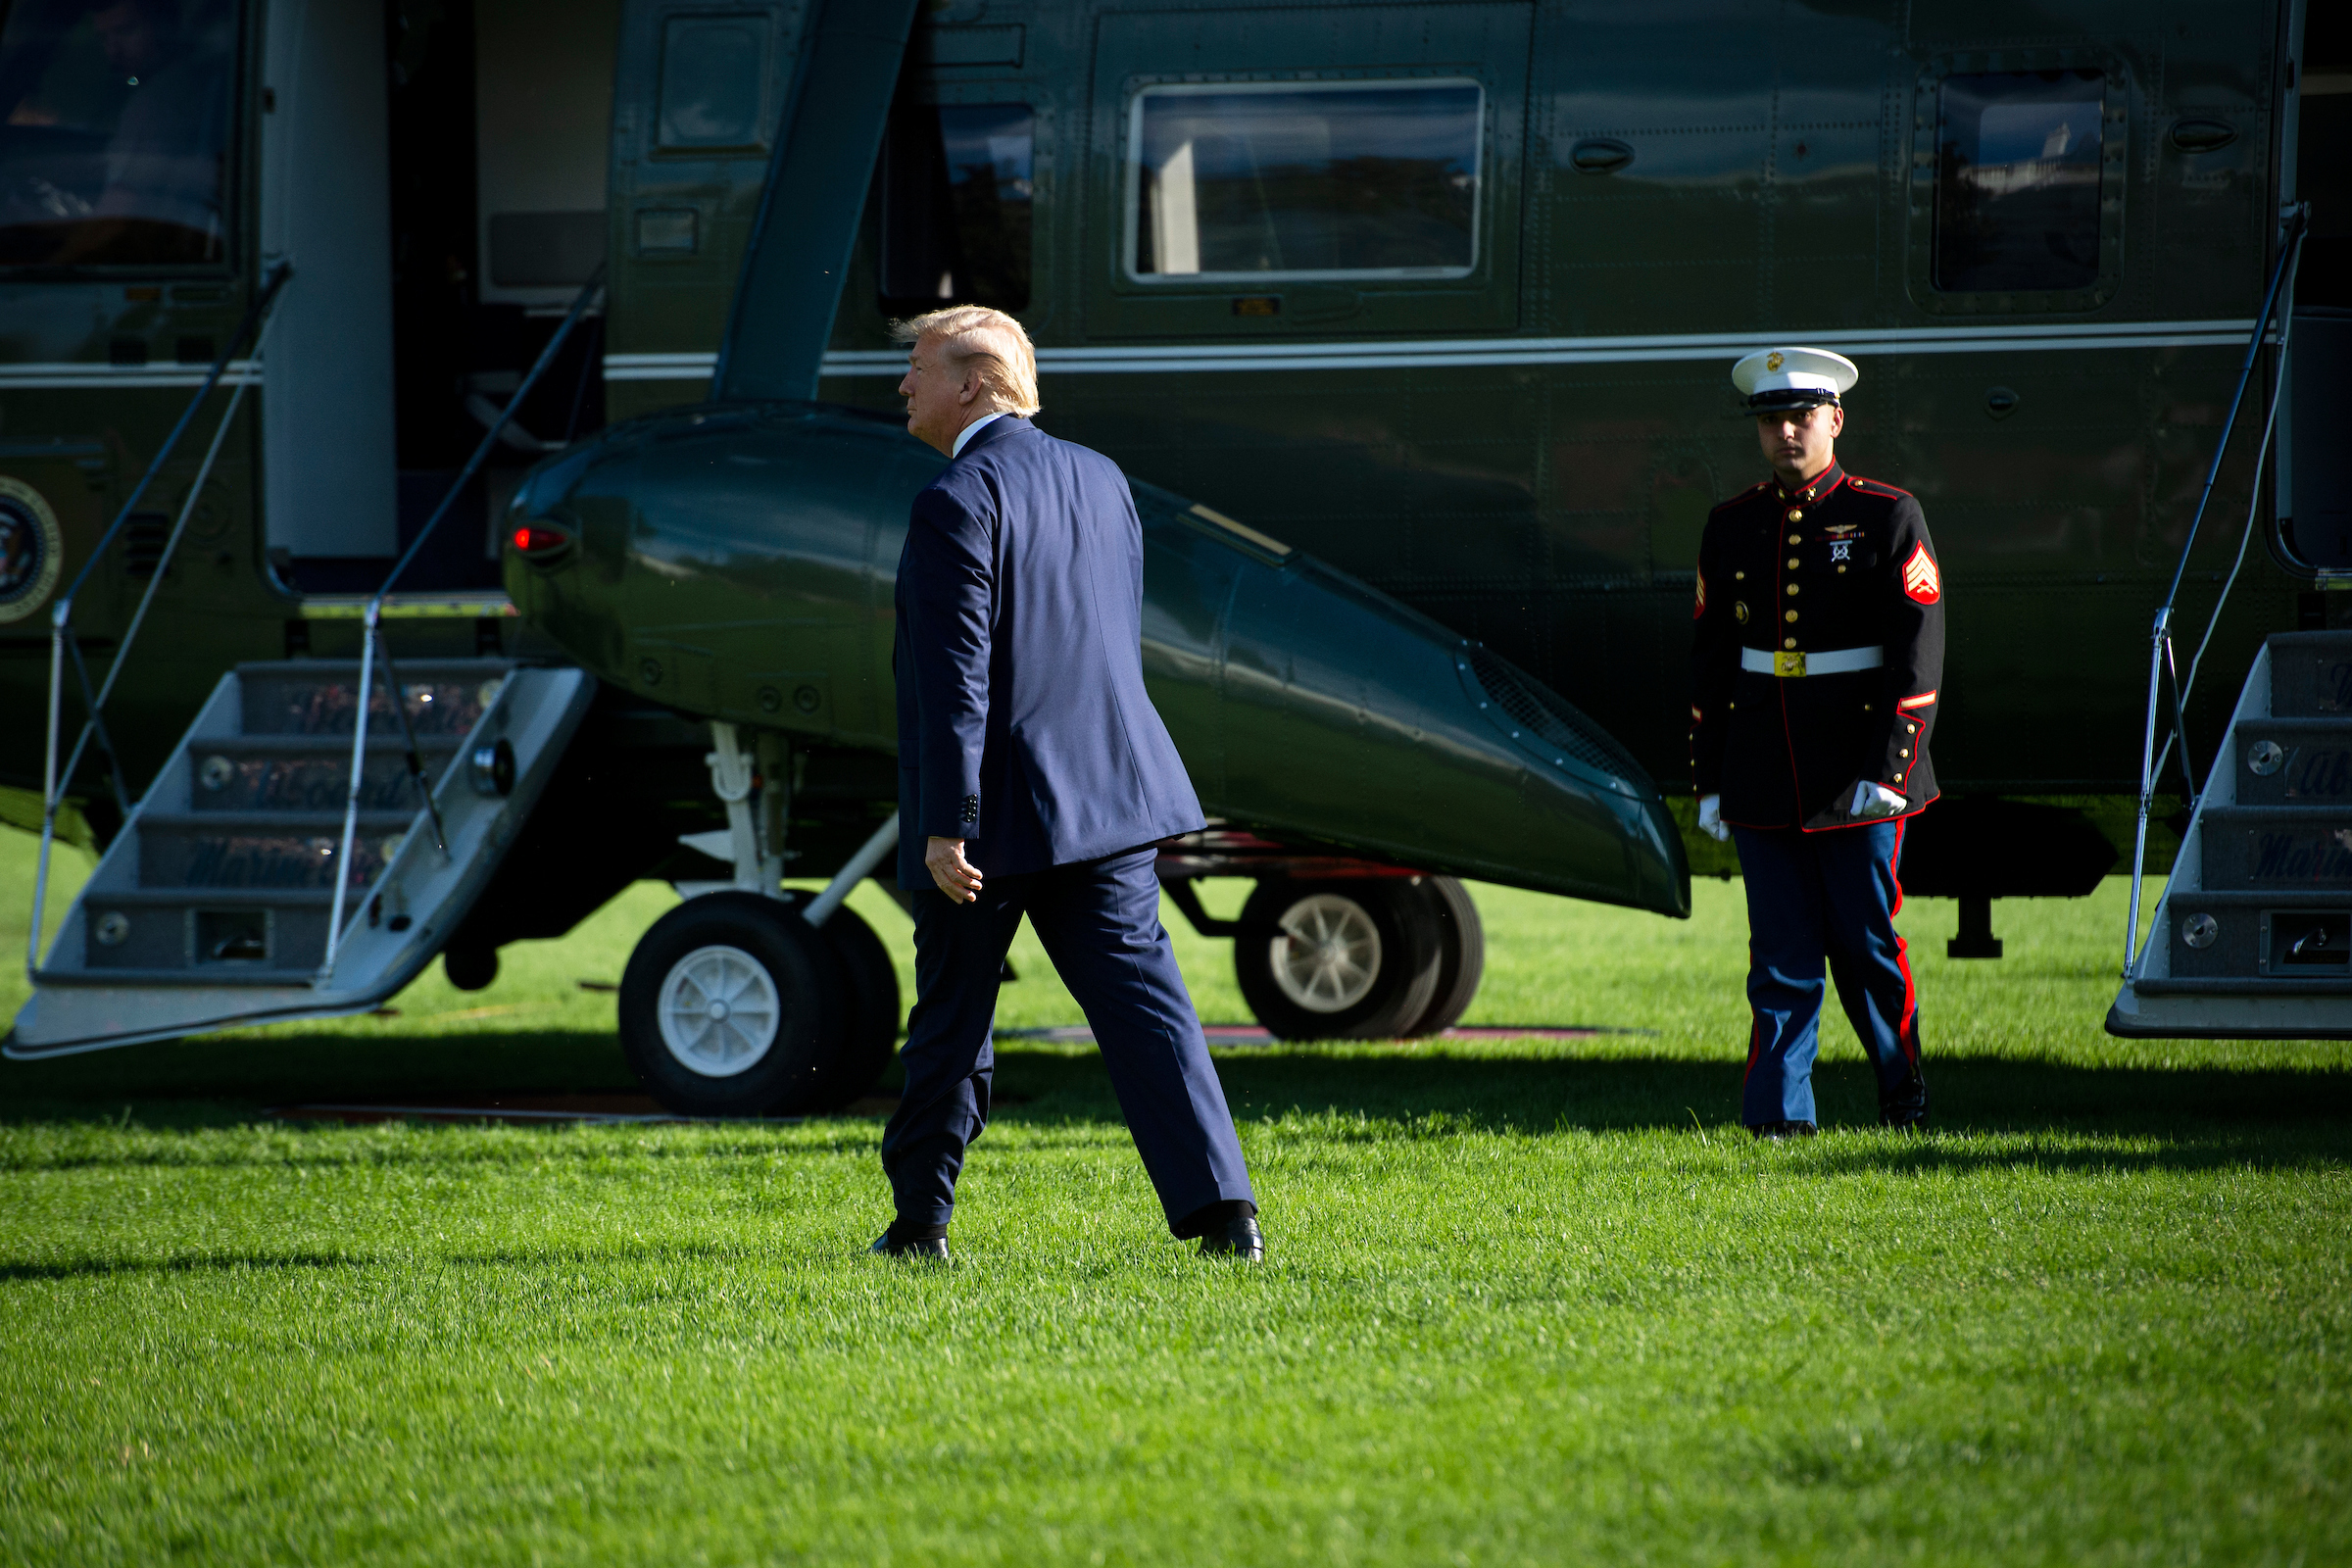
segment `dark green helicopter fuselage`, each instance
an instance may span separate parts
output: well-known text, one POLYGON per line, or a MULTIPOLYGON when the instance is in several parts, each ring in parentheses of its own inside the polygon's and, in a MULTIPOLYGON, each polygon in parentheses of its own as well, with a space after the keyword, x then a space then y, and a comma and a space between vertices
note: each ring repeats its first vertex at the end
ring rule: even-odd
MULTIPOLYGON (((1146 518, 1249 572, 1311 569, 1408 607, 1433 646, 1478 647, 1568 700, 1672 794, 1686 779, 1687 641, 1696 546, 1709 507, 1764 476, 1726 372, 1750 348, 1811 342, 1858 361, 1841 458, 1922 498, 1952 601, 1936 769, 1954 806, 1930 891, 2086 892, 2136 786, 2148 621, 2185 534, 2269 271, 2304 125, 2334 126, 2295 94, 2301 7, 1847 5, 1788 9, 1471 3, 1264 8, 953 0, 927 7, 881 83, 823 70, 822 34, 862 24, 845 9, 804 4, 398 7, 393 84, 375 115, 389 264, 285 241, 270 201, 302 202, 300 125, 334 113, 291 91, 285 33, 259 0, 234 14, 219 245, 196 260, 90 263, 52 253, 0 272, 0 466, 55 512, 69 578, 125 497, 276 251, 297 270, 253 388, 109 711, 133 793, 223 667, 242 660, 355 652, 354 609, 475 437, 459 394, 509 386, 602 250, 606 307, 519 421, 564 453, 526 479, 516 452, 404 595, 396 649, 580 658, 610 684, 579 763, 600 802, 643 814, 628 875, 710 812, 690 717, 727 716, 795 736, 806 753, 807 872, 832 865, 889 799, 887 673, 869 656, 889 610, 871 510, 763 521, 754 474, 785 428, 825 427, 904 490, 932 460, 906 438, 807 403, 895 408, 890 318, 965 298, 1013 310, 1038 343, 1045 428, 1111 455, 1151 493, 1146 518), (564 44, 531 59, 547 131, 602 123, 597 146, 532 162, 496 83, 519 76, 498 52, 543 13, 564 44), (774 536, 838 515, 845 600, 807 574, 763 583, 774 536), (568 586, 481 541, 542 514, 580 526, 568 586), (2000 235, 1991 197, 2040 178, 2076 192, 2023 251, 2000 235), (1358 136, 1334 113, 1315 150, 1279 117, 1347 95, 1400 118, 1358 136), (565 489, 679 439, 707 459, 604 494, 565 489), (1362 199, 1315 231, 1295 181, 1319 157, 1325 184, 1362 199), (1313 561, 1280 569, 1160 490, 1313 561), (329 409, 345 362, 371 375, 380 417, 329 409), (689 534, 701 541, 651 609, 644 568, 689 534), (1291 158, 1243 212, 1241 168, 1291 158), (1994 130, 2015 122, 2042 144, 1994 157, 1994 130), (347 526, 324 501, 342 474, 356 499, 347 526), (603 169, 599 209, 564 160, 603 169), (832 89, 867 115, 818 113, 832 89)), ((2305 617, 2286 508, 2239 460, 2225 467, 2192 583, 2228 571, 2250 501, 2271 547, 2252 551, 2190 708, 2190 734, 2213 736, 2260 636, 2305 617)), ((1301 733, 1276 794, 1298 811, 1257 826, 1411 862, 1412 839, 1318 828, 1312 803, 1348 800, 1348 820, 1481 810, 1418 793, 1404 750, 1378 763, 1301 733)), ((97 679, 211 434, 203 419, 74 612, 97 679)), ((28 602, 0 630, 1 765, 17 821, 38 781, 47 623, 28 602)), ((1531 847, 1523 875, 1482 849, 1446 862, 1463 872, 1573 890, 1531 847)), ((95 763, 74 785, 102 832, 109 785, 95 763)), ((1316 650, 1339 668, 1364 653, 1339 640, 1316 650)))

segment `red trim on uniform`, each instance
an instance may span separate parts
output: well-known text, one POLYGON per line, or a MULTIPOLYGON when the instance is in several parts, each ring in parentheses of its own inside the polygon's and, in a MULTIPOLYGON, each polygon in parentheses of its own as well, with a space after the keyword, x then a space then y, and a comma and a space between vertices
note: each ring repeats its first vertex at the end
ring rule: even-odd
MULTIPOLYGON (((1895 937, 1895 956, 1898 969, 1904 980, 1904 999, 1897 1032, 1899 1046, 1916 1068, 1918 1061, 1916 1031, 1917 1003, 1915 981, 1907 960, 1907 944, 1898 931, 1895 937)), ((1889 876, 1894 892, 1889 915, 1899 914, 1903 902, 1899 874, 1899 861, 1904 829, 1902 819, 1898 817, 1893 848, 1889 858, 1889 876)))
POLYGON ((1898 710, 1908 710, 1923 708, 1934 704, 1937 698, 1938 692, 1933 689, 1925 693, 1900 700, 1897 705, 1898 710))
MULTIPOLYGON (((1941 798, 1939 794, 1890 816, 1860 819, 1818 827, 1803 826, 1800 830, 1807 833, 1820 833, 1871 826, 1889 821, 1900 822, 1918 813, 1941 798)), ((1749 826, 1753 824, 1735 823, 1739 826, 1749 826)))
POLYGON ((1917 499, 1911 492, 1885 482, 1858 476, 1848 475, 1849 480, 1859 489, 1875 490, 1906 499, 1917 499))
POLYGON ((1806 499, 1801 490, 1792 491, 1776 479, 1770 482, 1786 505, 1819 506, 1848 478, 1840 466, 1834 459, 1832 464, 1811 481, 1811 486, 1818 487, 1811 499, 1806 499))

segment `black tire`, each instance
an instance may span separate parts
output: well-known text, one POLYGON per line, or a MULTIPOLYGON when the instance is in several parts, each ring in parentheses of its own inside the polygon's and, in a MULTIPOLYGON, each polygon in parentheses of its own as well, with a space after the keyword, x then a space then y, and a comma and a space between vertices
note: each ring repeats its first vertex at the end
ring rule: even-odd
POLYGON ((1438 1035, 1457 1022, 1475 998, 1483 976, 1484 951, 1483 924, 1474 901, 1458 880, 1446 876, 1423 877, 1418 886, 1426 912, 1433 921, 1440 954, 1438 976, 1429 1007, 1413 1025, 1401 1032, 1407 1037, 1438 1035))
POLYGON ((1317 882, 1274 880, 1260 883, 1243 909, 1234 948, 1237 978, 1254 1016, 1275 1037, 1286 1040, 1396 1038, 1428 1012, 1439 979, 1440 944, 1424 895, 1406 879, 1364 878, 1317 882), (1321 970, 1302 983, 1303 960, 1288 921, 1301 929, 1330 931, 1333 942, 1353 956, 1347 971, 1321 970), (1348 933, 1370 934, 1376 941, 1350 940, 1348 933))
POLYGON ((453 987, 464 992, 478 992, 493 984, 501 967, 496 948, 478 947, 450 947, 442 955, 445 977, 453 987))
POLYGON ((831 942, 781 902, 746 892, 721 892, 690 899, 656 922, 640 940, 624 971, 618 1002, 620 1039, 627 1060, 648 1091, 666 1110, 704 1116, 797 1115, 817 1108, 825 1069, 844 1031, 849 994, 831 942), (684 1006, 705 992, 704 979, 711 991, 740 984, 729 1015, 711 1021, 733 1027, 697 1033, 684 1006), (664 994, 675 976, 681 987, 671 999, 672 1031, 663 1031, 664 994))
MULTIPOLYGON (((846 987, 845 1024, 837 1046, 822 1073, 813 1103, 820 1109, 838 1110, 865 1094, 887 1070, 894 1056, 905 1016, 897 970, 887 948, 865 920, 846 906, 841 906, 818 929, 836 956, 846 987)), ((815 895, 795 890, 788 891, 783 902, 797 912, 815 895)))

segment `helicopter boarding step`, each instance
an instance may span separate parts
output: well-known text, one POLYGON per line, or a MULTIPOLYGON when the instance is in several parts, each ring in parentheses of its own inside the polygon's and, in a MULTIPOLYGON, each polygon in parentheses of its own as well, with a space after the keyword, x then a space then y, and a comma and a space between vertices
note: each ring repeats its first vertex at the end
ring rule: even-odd
POLYGON ((403 699, 448 849, 442 850, 408 761, 408 738, 380 672, 372 683, 356 828, 345 878, 344 939, 324 973, 359 707, 360 667, 356 662, 293 661, 243 665, 224 676, 64 918, 4 1049, 10 1058, 65 1054, 247 1023, 352 1013, 374 1008, 416 976, 456 928, 519 830, 593 696, 595 681, 582 670, 472 660, 400 663, 403 699))
POLYGON ((2108 1031, 2121 1036, 2166 1038, 2352 1038, 2352 632, 2313 632, 2273 635, 2256 659, 2211 775, 2201 795, 2144 946, 2107 1018, 2108 1031))

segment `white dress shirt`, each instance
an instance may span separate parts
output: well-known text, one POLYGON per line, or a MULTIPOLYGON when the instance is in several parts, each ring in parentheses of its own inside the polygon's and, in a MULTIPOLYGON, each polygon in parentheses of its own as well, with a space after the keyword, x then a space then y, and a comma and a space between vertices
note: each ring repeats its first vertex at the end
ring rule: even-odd
POLYGON ((1003 411, 998 411, 983 416, 965 426, 958 434, 953 444, 951 455, 952 460, 958 457, 966 445, 980 430, 993 421, 1005 416, 1003 411))

